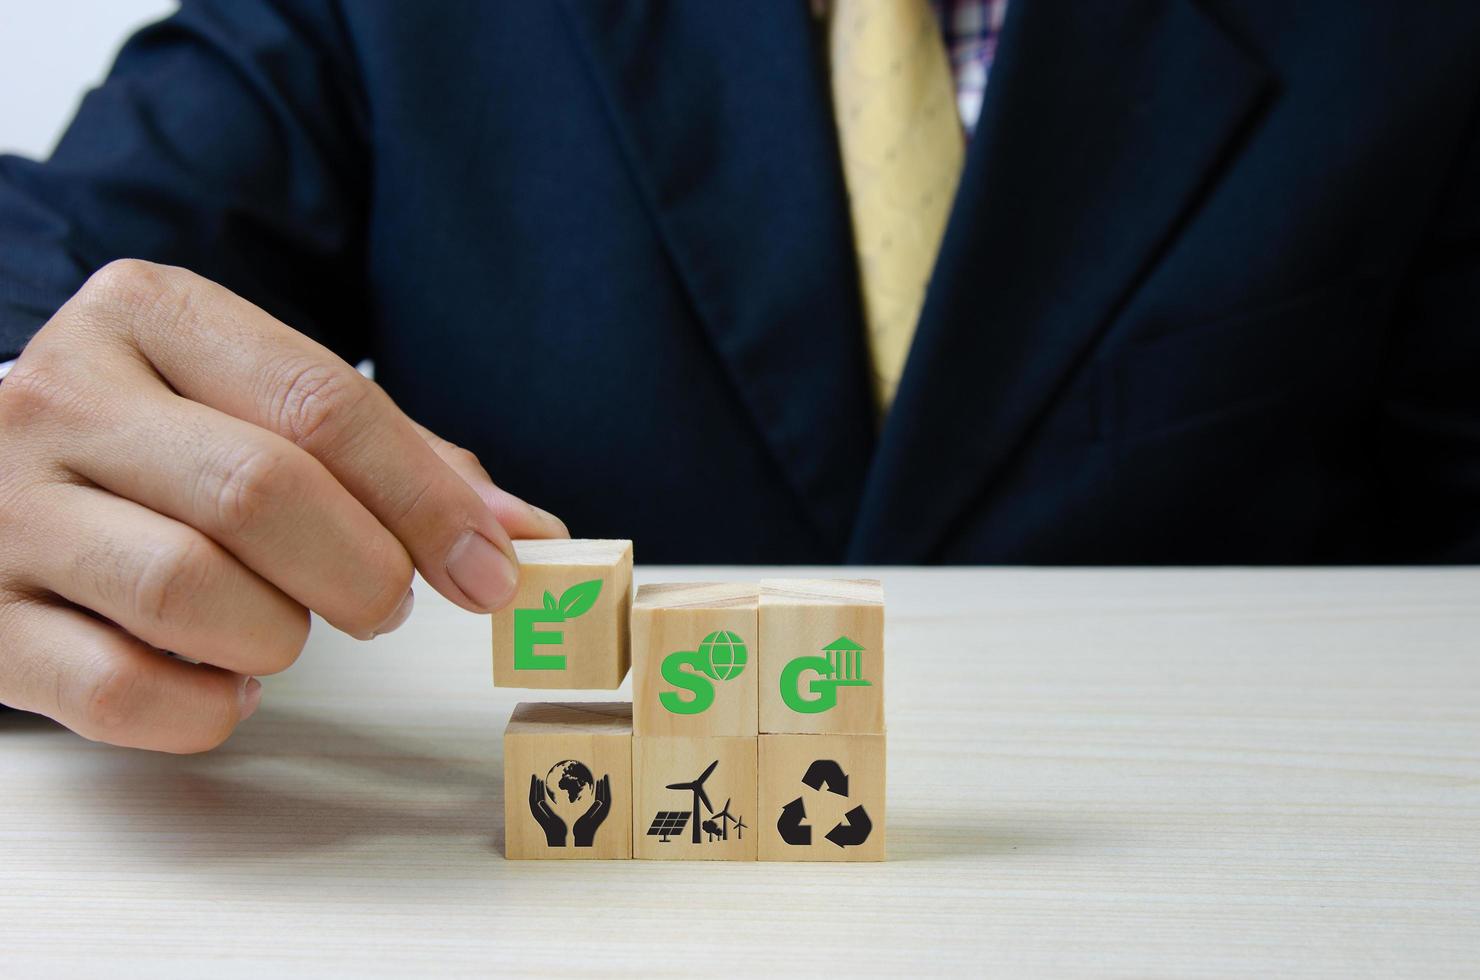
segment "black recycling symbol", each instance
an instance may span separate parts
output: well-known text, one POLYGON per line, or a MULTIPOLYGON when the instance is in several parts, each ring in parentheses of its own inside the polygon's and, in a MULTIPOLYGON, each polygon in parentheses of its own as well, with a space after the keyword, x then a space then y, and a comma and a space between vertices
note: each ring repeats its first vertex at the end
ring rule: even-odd
MULTIPOLYGON (((872 828, 871 820, 863 806, 859 804, 847 812, 842 820, 825 835, 825 839, 841 848, 863 844, 868 838, 872 828)), ((804 800, 800 796, 783 807, 776 825, 779 833, 787 845, 806 846, 812 844, 812 827, 804 823, 806 816, 804 800)), ((802 778, 802 784, 821 792, 825 787, 828 792, 848 798, 848 777, 836 761, 824 759, 813 761, 802 778)))

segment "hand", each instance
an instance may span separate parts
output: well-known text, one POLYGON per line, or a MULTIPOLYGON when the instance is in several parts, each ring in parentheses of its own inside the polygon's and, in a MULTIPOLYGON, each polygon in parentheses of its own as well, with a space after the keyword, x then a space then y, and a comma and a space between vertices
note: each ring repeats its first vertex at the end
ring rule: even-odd
POLYGON ((603 776, 596 784, 593 802, 586 812, 575 821, 573 828, 573 842, 576 847, 591 847, 595 833, 607 816, 610 809, 611 799, 609 774, 603 776))
POLYGON ((566 823, 551 809, 546 792, 546 784, 536 776, 532 776, 529 799, 531 813, 544 831, 546 836, 547 847, 564 847, 566 840, 566 823))
POLYGON ((298 656, 308 633, 310 609, 360 639, 395 629, 410 611, 413 567, 438 591, 465 609, 484 613, 508 602, 518 574, 509 538, 564 536, 561 522, 496 488, 473 456, 418 427, 376 386, 324 348, 226 290, 181 269, 121 260, 95 274, 26 347, 0 392, 0 702, 51 716, 91 739, 176 752, 198 751, 218 745, 258 704, 257 675, 284 670, 298 656))

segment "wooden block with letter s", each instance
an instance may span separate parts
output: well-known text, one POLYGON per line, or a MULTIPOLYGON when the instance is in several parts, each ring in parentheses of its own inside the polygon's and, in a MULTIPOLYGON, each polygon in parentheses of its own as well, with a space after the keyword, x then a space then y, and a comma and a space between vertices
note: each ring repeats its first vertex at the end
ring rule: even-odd
POLYGON ((492 615, 494 684, 500 687, 557 689, 617 689, 624 680, 630 664, 629 618, 632 595, 632 542, 625 540, 549 540, 515 541, 521 568, 519 587, 512 603, 492 615))
POLYGON ((759 859, 765 861, 885 861, 886 738, 883 734, 819 735, 787 735, 759 736, 759 859))
POLYGON ((640 736, 633 739, 633 857, 643 859, 755 861, 756 857, 757 745, 756 736, 640 736))
POLYGON ((513 859, 622 859, 631 858, 632 772, 631 704, 625 703, 522 703, 517 706, 504 733, 505 858, 513 859))
POLYGON ((878 580, 776 579, 761 581, 759 609, 759 733, 884 734, 885 647, 883 586, 878 580))
POLYGON ((754 584, 682 583, 641 586, 632 605, 632 656, 635 735, 752 736, 757 734, 757 691, 758 587, 754 584))

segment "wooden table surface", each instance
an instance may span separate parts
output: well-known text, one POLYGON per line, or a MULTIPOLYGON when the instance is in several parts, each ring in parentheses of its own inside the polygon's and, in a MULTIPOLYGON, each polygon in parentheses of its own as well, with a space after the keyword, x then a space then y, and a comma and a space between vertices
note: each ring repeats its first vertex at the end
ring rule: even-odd
MULTIPOLYGON (((1098 570, 883 570, 888 598, 889 862, 881 865, 506 862, 502 859, 500 731, 515 701, 543 695, 491 688, 487 620, 458 611, 419 584, 417 612, 399 633, 362 645, 318 623, 302 661, 267 681, 263 708, 218 752, 166 758, 89 744, 33 717, 0 716, 0 975, 182 975, 562 974, 923 973, 1038 975, 1473 975, 1480 966, 1480 570, 1098 570)), ((638 568, 639 581, 757 577, 768 570, 638 568)))

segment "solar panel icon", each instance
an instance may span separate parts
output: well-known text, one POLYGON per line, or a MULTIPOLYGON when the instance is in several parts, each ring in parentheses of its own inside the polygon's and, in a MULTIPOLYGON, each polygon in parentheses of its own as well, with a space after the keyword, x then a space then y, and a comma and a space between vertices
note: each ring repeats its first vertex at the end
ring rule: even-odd
POLYGON ((648 831, 647 836, 660 836, 660 843, 670 843, 670 837, 681 832, 689 819, 691 811, 659 811, 654 818, 648 831))

